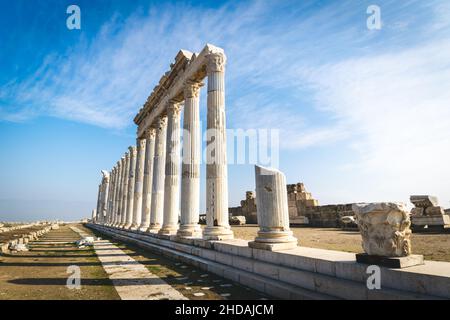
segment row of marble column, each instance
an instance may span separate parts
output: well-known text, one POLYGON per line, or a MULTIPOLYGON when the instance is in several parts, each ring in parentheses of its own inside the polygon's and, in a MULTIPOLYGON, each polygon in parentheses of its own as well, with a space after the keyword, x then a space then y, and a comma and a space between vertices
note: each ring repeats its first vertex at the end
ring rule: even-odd
POLYGON ((207 75, 207 143, 206 186, 206 215, 207 225, 203 232, 199 225, 200 199, 200 180, 201 134, 199 108, 199 93, 203 83, 196 81, 186 81, 184 90, 183 157, 180 148, 182 101, 170 101, 165 113, 156 120, 143 136, 138 138, 135 146, 131 146, 110 172, 108 179, 103 179, 100 185, 96 222, 119 228, 169 235, 176 235, 183 238, 202 237, 207 240, 217 240, 234 238, 229 223, 226 148, 225 94, 224 78, 225 58, 223 54, 214 53, 209 56, 206 67, 207 75))

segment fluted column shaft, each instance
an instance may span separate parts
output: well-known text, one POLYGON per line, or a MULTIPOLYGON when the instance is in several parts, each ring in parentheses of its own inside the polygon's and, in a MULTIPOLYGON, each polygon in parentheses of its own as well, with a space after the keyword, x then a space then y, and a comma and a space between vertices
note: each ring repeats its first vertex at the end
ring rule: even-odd
POLYGON ((164 181, 166 150, 167 117, 161 117, 158 121, 156 132, 156 136, 154 158, 154 162, 152 188, 152 200, 151 205, 150 226, 149 230, 152 232, 158 231, 161 227, 163 219, 164 193, 164 181))
POLYGON ((179 173, 180 157, 180 116, 181 106, 179 103, 171 102, 168 108, 168 119, 166 143, 165 179, 164 188, 164 210, 163 225, 158 234, 170 235, 175 234, 178 228, 178 218, 180 206, 179 189, 180 171, 179 173))
POLYGON ((156 130, 154 128, 150 128, 146 133, 145 137, 146 139, 145 157, 144 172, 143 188, 142 211, 142 221, 139 230, 145 232, 147 231, 150 226, 150 215, 152 196, 153 165, 154 161, 155 143, 156 130))
POLYGON ((101 206, 101 210, 102 220, 103 224, 107 223, 107 216, 106 218, 107 210, 107 203, 109 187, 110 177, 108 172, 106 171, 102 171, 103 178, 102 181, 102 191, 101 206))
POLYGON ((122 194, 121 215, 121 222, 119 226, 119 227, 124 228, 127 222, 126 218, 127 214, 128 198, 128 183, 129 179, 130 161, 130 155, 127 151, 126 155, 125 153, 124 168, 122 180, 122 194))
POLYGON ((207 71, 208 82, 207 87, 207 161, 206 168, 207 172, 206 199, 206 212, 207 226, 204 232, 204 239, 209 240, 220 240, 234 238, 229 224, 228 203, 227 158, 226 153, 226 127, 225 104, 225 79, 224 75, 226 59, 224 52, 213 52, 208 56, 207 71))
POLYGON ((180 237, 197 237, 201 236, 201 229, 198 223, 200 207, 199 203, 200 199, 200 170, 201 148, 201 133, 199 109, 199 101, 200 83, 192 82, 188 82, 185 86, 184 94, 185 102, 183 118, 183 147, 181 195, 181 211, 180 226, 177 235, 180 237))
POLYGON ((145 155, 146 139, 137 139, 137 155, 136 160, 135 179, 134 196, 133 217, 133 221, 132 225, 130 229, 132 230, 136 230, 140 227, 142 214, 142 207, 143 183, 144 173, 145 155))
POLYGON ((131 146, 130 148, 129 146, 130 156, 130 161, 128 181, 128 192, 127 205, 126 222, 125 229, 129 229, 132 225, 133 220, 134 200, 135 177, 136 163, 137 150, 135 146, 131 146))
POLYGON ((101 212, 101 206, 102 188, 102 184, 99 184, 98 189, 97 207, 96 210, 96 223, 102 223, 100 212, 101 212))
POLYGON ((108 225, 111 225, 113 220, 113 204, 114 192, 116 176, 116 168, 112 168, 110 176, 111 176, 111 181, 109 187, 108 206, 107 210, 108 214, 108 225))
POLYGON ((117 172, 116 193, 114 203, 114 219, 113 226, 117 226, 119 224, 120 214, 120 207, 119 209, 120 201, 120 193, 122 178, 123 158, 117 162, 117 168, 118 168, 117 172))

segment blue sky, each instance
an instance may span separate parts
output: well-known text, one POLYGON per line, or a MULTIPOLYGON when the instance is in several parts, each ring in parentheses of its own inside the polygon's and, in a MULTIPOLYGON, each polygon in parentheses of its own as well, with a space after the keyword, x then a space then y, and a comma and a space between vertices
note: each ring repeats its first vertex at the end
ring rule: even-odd
MULTIPOLYGON (((410 194, 437 194, 443 207, 450 207, 450 167, 447 160, 450 155, 450 4, 446 1, 261 1, 224 2, 100 1, 16 1, 0 1, 0 220, 31 220, 43 218, 73 219, 88 216, 95 205, 101 169, 110 169, 134 141, 136 129, 132 120, 179 50, 200 51, 207 42, 224 48, 228 58, 226 77, 227 124, 229 128, 280 129, 280 167, 291 184, 302 180, 321 204, 369 201, 407 201, 410 194), (76 3, 81 9, 81 30, 67 30, 66 25, 66 7, 76 3), (381 8, 382 30, 368 30, 366 8, 373 4, 381 8)), ((247 190, 254 190, 253 167, 249 165, 229 165, 230 206, 238 205, 247 190)), ((206 101, 204 91, 201 97, 201 118, 206 117, 206 101)))

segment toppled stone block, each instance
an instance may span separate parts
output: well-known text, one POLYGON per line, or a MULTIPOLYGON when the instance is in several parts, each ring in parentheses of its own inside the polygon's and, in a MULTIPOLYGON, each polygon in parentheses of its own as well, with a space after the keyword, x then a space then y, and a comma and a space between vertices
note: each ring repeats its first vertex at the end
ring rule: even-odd
POLYGON ((416 207, 411 209, 411 214, 412 216, 416 216, 419 217, 424 215, 425 209, 420 207, 416 207))
POLYGON ((370 255, 390 257, 396 257, 409 256, 411 253, 411 247, 410 238, 411 232, 410 227, 411 223, 408 212, 405 205, 401 203, 365 203, 361 204, 353 204, 352 208, 355 213, 362 238, 362 246, 365 252, 370 255))
POLYGON ((9 250, 18 252, 22 252, 29 251, 28 246, 26 244, 22 243, 14 243, 9 246, 9 250))
POLYGON ((430 216, 441 216, 445 214, 445 212, 443 208, 439 206, 434 206, 430 207, 427 207, 425 210, 425 215, 430 216))
POLYGON ((428 195, 411 195, 410 198, 411 203, 412 203, 416 206, 414 207, 422 208, 426 208, 432 206, 436 206, 438 205, 438 201, 437 197, 428 195))
POLYGON ((244 225, 246 224, 246 220, 245 216, 232 216, 231 218, 230 216, 230 221, 229 221, 231 225, 244 225))
POLYGON ((94 244, 94 237, 92 237, 88 236, 90 237, 85 237, 75 242, 76 245, 80 248, 87 246, 93 246, 94 244))

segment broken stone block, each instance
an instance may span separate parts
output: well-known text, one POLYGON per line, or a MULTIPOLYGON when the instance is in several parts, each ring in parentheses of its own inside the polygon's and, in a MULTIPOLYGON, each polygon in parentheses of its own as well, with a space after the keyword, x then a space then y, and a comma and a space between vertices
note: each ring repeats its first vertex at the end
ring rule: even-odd
POLYGON ((410 227, 411 223, 409 215, 405 205, 401 203, 365 203, 361 204, 353 204, 352 208, 355 213, 362 238, 362 246, 365 252, 370 255, 390 257, 396 257, 409 256, 411 253, 411 247, 410 238, 411 232, 410 227))
POLYGON ((414 207, 422 208, 426 208, 432 206, 436 206, 438 205, 438 201, 437 197, 428 195, 411 195, 410 198, 411 203, 412 203, 416 206, 414 207))
POLYGON ((411 209, 411 215, 414 216, 421 216, 423 215, 425 210, 423 210, 425 209, 420 207, 416 207, 411 209))
POLYGON ((439 206, 434 206, 430 207, 427 207, 425 210, 425 215, 430 216, 441 216, 445 214, 445 212, 443 208, 439 206))

